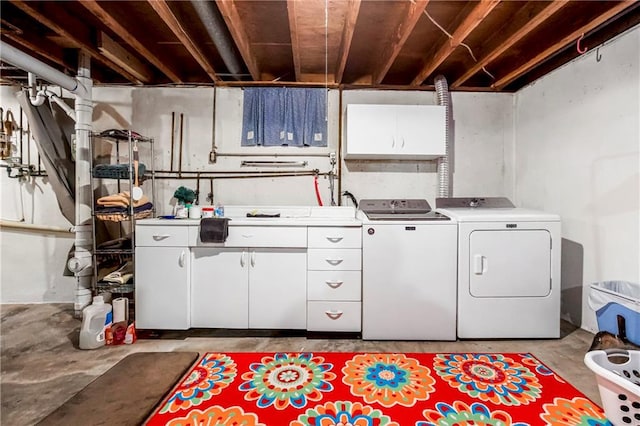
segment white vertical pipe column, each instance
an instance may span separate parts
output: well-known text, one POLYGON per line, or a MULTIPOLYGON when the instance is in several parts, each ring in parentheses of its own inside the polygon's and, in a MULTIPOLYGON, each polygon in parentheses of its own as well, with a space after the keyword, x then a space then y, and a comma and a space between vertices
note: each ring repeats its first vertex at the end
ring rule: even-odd
POLYGON ((75 126, 76 148, 76 194, 75 207, 76 211, 75 224, 75 250, 73 260, 74 264, 72 270, 75 274, 77 280, 76 303, 76 315, 91 301, 79 296, 90 291, 93 277, 92 259, 93 241, 93 230, 91 220, 92 203, 90 173, 90 133, 92 129, 92 114, 93 110, 92 97, 92 81, 90 77, 90 57, 82 51, 79 54, 77 79, 80 85, 86 89, 75 95, 75 102, 76 122, 75 126))

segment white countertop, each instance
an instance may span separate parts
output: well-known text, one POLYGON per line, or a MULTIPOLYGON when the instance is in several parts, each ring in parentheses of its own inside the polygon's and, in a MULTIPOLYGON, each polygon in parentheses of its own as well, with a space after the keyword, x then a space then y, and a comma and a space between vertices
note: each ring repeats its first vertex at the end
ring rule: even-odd
MULTIPOLYGON (((324 207, 294 206, 225 206, 225 217, 230 219, 229 226, 357 226, 361 226, 361 221, 356 218, 356 211, 354 207, 346 206, 330 206, 324 207), (277 214, 281 217, 247 217, 247 214, 277 214)), ((201 219, 173 219, 151 218, 136 221, 136 225, 198 226, 201 219)))

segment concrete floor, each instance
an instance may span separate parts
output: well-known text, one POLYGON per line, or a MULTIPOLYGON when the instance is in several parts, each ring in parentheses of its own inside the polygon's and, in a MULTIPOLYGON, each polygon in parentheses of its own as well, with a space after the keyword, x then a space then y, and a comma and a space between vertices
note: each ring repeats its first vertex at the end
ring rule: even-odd
POLYGON ((78 349, 78 336, 81 320, 74 318, 72 304, 41 304, 37 305, 1 305, 0 311, 1 385, 0 389, 1 407, 0 424, 8 426, 35 424, 128 354, 146 351, 208 351, 249 352, 300 351, 411 352, 530 352, 595 402, 601 404, 594 374, 583 364, 583 358, 593 339, 592 334, 563 323, 563 335, 560 339, 546 340, 519 340, 439 342, 378 341, 364 341, 356 339, 309 339, 301 337, 191 337, 180 339, 164 339, 139 340, 133 345, 114 346, 88 351, 78 349))

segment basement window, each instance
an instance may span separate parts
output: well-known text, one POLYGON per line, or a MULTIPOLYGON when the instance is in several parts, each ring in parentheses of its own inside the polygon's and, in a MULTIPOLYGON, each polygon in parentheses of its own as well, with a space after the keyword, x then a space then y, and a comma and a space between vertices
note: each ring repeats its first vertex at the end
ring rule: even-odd
POLYGON ((306 146, 321 147, 327 147, 327 90, 322 88, 280 88, 244 88, 243 93, 243 117, 241 146, 293 146, 302 147, 306 146))

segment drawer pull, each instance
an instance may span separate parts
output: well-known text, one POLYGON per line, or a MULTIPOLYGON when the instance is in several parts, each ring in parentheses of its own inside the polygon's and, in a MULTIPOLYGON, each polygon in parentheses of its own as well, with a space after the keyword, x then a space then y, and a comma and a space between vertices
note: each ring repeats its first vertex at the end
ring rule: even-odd
POLYGON ((327 263, 328 263, 333 266, 336 266, 343 262, 343 259, 325 259, 327 263))
POLYGON ((253 238, 254 235, 250 234, 242 234, 242 237, 245 238, 253 238))
POLYGON ((339 319, 343 314, 343 312, 341 311, 325 311, 325 313, 330 319, 335 320, 339 319))
POLYGON ((343 284, 343 281, 332 281, 326 280, 328 281, 325 281, 328 286, 334 289, 338 288, 339 287, 343 284))
POLYGON ((156 241, 160 241, 170 237, 170 235, 168 234, 155 234, 154 233, 153 238, 156 241))
POLYGON ((337 243, 344 239, 343 238, 343 237, 336 236, 334 237, 327 236, 326 239, 331 242, 333 243, 337 243))

